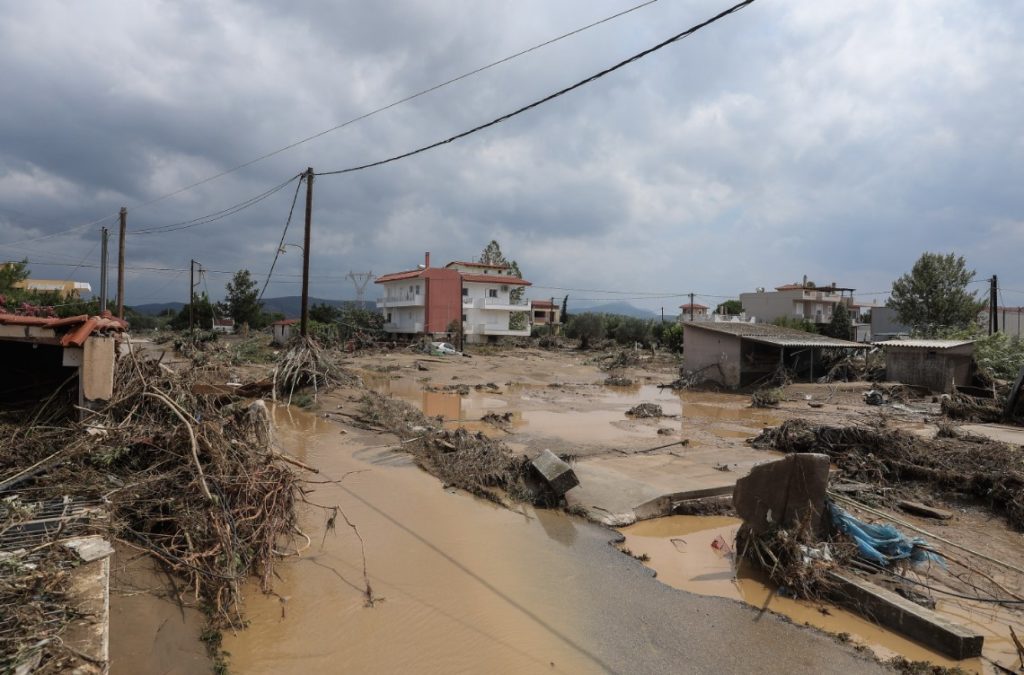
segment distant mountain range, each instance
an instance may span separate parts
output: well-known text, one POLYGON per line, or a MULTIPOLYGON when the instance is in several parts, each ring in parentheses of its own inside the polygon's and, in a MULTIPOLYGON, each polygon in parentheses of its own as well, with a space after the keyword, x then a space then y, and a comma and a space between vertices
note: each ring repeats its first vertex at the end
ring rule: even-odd
MULTIPOLYGON (((661 316, 652 311, 636 307, 626 302, 616 302, 604 303, 581 301, 574 302, 570 295, 568 306, 568 311, 570 315, 587 312, 623 315, 633 317, 647 319, 651 319, 661 316)), ((669 319, 668 314, 665 319, 669 319)))
MULTIPOLYGON (((275 298, 266 298, 262 301, 265 311, 284 314, 286 318, 298 318, 301 313, 301 296, 286 296, 275 298)), ((152 303, 132 306, 133 310, 144 315, 156 316, 169 309, 178 312, 186 305, 180 302, 169 302, 165 303, 152 303)), ((341 307, 356 301, 337 300, 309 297, 310 306, 324 304, 335 307, 341 307)), ((375 309, 375 301, 363 301, 363 306, 367 309, 375 309)))

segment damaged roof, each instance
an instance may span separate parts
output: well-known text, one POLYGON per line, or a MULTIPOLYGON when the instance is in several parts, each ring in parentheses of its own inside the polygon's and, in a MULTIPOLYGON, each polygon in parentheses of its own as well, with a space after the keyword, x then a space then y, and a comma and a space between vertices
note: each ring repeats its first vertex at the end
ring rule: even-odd
POLYGON ((782 347, 813 347, 867 349, 868 345, 818 334, 762 323, 730 322, 685 322, 684 331, 697 328, 736 336, 750 341, 782 347))
POLYGON ((974 344, 975 340, 933 339, 895 339, 876 342, 873 345, 885 347, 897 347, 934 350, 950 349, 967 345, 974 344))
POLYGON ((0 325, 25 327, 25 334, 21 336, 7 336, 15 339, 24 338, 44 338, 48 336, 31 335, 29 329, 34 328, 48 329, 54 331, 54 338, 58 335, 61 346, 68 347, 81 347, 94 332, 122 332, 128 329, 128 323, 115 317, 108 311, 101 316, 80 315, 62 318, 25 316, 10 314, 0 314, 0 325))

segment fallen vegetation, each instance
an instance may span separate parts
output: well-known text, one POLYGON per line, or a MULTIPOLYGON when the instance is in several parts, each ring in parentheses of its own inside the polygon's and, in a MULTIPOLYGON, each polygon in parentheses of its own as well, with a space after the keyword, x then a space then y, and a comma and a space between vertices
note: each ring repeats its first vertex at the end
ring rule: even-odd
MULTIPOLYGON (((7 490, 3 514, 5 531, 31 520, 33 504, 78 499, 102 505, 109 518, 88 523, 89 529, 152 555, 170 574, 184 582, 210 619, 209 633, 245 625, 240 606, 242 582, 254 575, 268 591, 280 552, 297 533, 294 504, 300 495, 298 479, 272 450, 270 419, 264 404, 195 395, 196 369, 175 373, 155 362, 140 362, 130 356, 119 360, 115 375, 114 398, 102 409, 89 413, 83 421, 56 426, 3 425, 0 429, 4 450, 0 454, 0 488, 7 490)), ((0 596, 20 593, 20 604, 26 615, 34 611, 47 615, 48 630, 60 632, 68 615, 48 609, 47 602, 60 602, 61 567, 43 555, 68 535, 63 523, 36 546, 20 548, 5 555, 3 568, 34 566, 35 575, 6 577, 0 596)), ((43 669, 58 669, 68 652, 58 640, 46 642, 31 621, 24 620, 15 634, 0 640, 0 665, 7 666, 38 655, 43 669)))
POLYGON ((437 477, 445 484, 503 504, 506 497, 516 501, 534 501, 541 495, 529 477, 529 462, 500 441, 492 439, 481 433, 472 433, 462 428, 452 431, 443 429, 438 421, 426 417, 410 404, 369 391, 362 399, 360 421, 377 428, 395 433, 402 438, 401 449, 413 456, 418 465, 437 477))
POLYGON ((924 438, 907 431, 876 425, 835 426, 814 424, 802 419, 791 419, 777 427, 765 430, 751 442, 754 447, 792 453, 814 452, 828 454, 845 478, 881 485, 897 486, 904 483, 921 483, 957 496, 975 499, 1004 516, 1015 529, 1024 530, 1024 452, 1014 446, 984 438, 971 436, 924 438))

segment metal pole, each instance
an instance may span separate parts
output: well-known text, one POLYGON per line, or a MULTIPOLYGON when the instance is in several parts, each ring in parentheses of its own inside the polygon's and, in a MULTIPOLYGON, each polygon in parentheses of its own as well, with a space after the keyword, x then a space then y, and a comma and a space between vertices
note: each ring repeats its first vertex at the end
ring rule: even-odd
POLYGON ((694 299, 695 293, 689 293, 690 305, 690 318, 691 322, 694 321, 694 299))
POLYGON ((107 310, 107 279, 108 257, 108 228, 104 227, 101 230, 101 256, 100 279, 100 299, 99 310, 101 314, 107 310))
POLYGON ((308 167, 306 174, 307 186, 305 212, 305 224, 303 258, 303 268, 301 302, 301 317, 300 332, 303 337, 308 336, 308 302, 309 268, 311 229, 313 188, 314 171, 312 167, 308 167))
POLYGON ((118 288, 117 295, 118 301, 117 314, 118 318, 124 319, 125 265, 125 247, 126 227, 127 211, 126 207, 121 207, 119 215, 119 242, 118 265, 118 288))

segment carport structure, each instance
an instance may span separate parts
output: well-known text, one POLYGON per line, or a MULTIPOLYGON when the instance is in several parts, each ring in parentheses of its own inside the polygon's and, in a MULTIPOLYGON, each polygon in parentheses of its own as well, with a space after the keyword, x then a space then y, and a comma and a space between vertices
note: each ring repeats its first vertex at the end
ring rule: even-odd
POLYGON ((794 373, 799 379, 811 381, 824 373, 822 350, 866 350, 868 345, 774 325, 740 322, 696 322, 684 322, 684 368, 690 372, 703 371, 705 378, 733 388, 753 385, 770 378, 781 366, 794 373))

